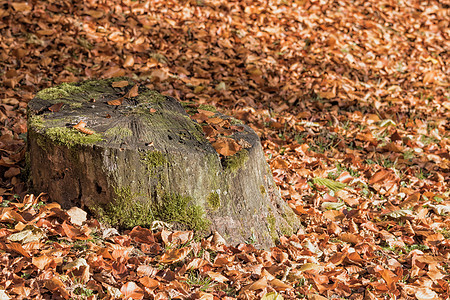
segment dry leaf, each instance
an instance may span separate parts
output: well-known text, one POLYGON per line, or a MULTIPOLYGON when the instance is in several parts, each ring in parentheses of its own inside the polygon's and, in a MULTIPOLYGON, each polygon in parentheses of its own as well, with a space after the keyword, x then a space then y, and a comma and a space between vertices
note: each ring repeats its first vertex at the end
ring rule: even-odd
POLYGON ((224 156, 230 156, 235 154, 239 151, 240 151, 242 147, 233 139, 231 138, 218 138, 212 145, 216 151, 220 154, 224 156))
POLYGON ((67 211, 67 213, 70 217, 71 223, 76 225, 80 226, 86 221, 87 213, 83 210, 77 207, 73 207, 67 211))
POLYGON ((178 261, 182 260, 190 253, 191 249, 190 247, 183 247, 185 248, 175 249, 168 249, 161 257, 160 261, 161 263, 170 264, 174 263, 178 261))
POLYGON ((127 98, 131 98, 135 97, 139 95, 138 91, 139 85, 137 84, 135 84, 128 92, 124 97, 127 98))
POLYGON ((52 112, 59 112, 61 108, 62 108, 64 104, 63 102, 59 102, 59 103, 54 104, 49 107, 48 110, 50 110, 52 112))
POLYGON ((112 87, 119 88, 121 88, 129 85, 129 82, 126 80, 122 80, 124 81, 116 81, 112 83, 112 87))
POLYGON ((129 281, 121 287, 120 291, 124 296, 127 299, 143 299, 144 295, 144 291, 135 283, 133 281, 129 281))

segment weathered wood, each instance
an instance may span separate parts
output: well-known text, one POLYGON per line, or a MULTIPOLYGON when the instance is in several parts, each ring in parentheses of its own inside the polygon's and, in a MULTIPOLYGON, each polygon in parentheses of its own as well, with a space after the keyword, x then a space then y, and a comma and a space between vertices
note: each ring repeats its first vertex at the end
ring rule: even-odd
MULTIPOLYGON (((87 209, 102 220, 119 227, 150 226, 156 220, 172 223, 179 229, 193 229, 200 233, 207 233, 215 229, 230 243, 243 242, 253 238, 259 247, 269 247, 282 234, 292 234, 299 226, 298 219, 279 194, 264 156, 259 138, 251 128, 245 125, 238 125, 242 129, 233 133, 232 138, 248 146, 232 156, 222 159, 203 134, 201 126, 190 118, 181 105, 174 98, 163 96, 142 86, 129 98, 122 98, 133 86, 132 82, 123 87, 112 87, 113 83, 124 78, 66 84, 40 91, 29 104, 28 154, 31 172, 31 183, 36 190, 48 192, 51 198, 65 207, 78 206, 87 209), (72 127, 81 121, 86 123, 87 134, 72 127), (123 101, 121 105, 117 105, 117 99, 123 101)), ((225 119, 230 117, 216 114, 225 119)))

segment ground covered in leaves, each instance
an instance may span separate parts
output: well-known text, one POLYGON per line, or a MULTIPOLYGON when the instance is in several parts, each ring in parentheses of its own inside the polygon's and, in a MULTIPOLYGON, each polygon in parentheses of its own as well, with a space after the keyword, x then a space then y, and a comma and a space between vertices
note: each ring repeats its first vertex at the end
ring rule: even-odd
POLYGON ((173 1, 90 0, 82 1, 2 1, 0 5, 0 132, 0 206, 0 299, 228 299, 440 299, 450 298, 449 135, 450 85, 449 81, 450 17, 449 3, 445 1, 332 0, 328 1, 212 1, 205 0, 173 1), (60 83, 95 77, 111 77, 124 75, 183 101, 213 105, 251 125, 261 137, 267 157, 283 196, 300 218, 304 228, 291 237, 283 237, 277 246, 269 250, 256 250, 251 239, 245 245, 222 245, 219 235, 196 241, 191 233, 137 228, 120 233, 93 220, 84 221, 84 213, 76 209, 66 212, 44 195, 29 196, 24 180, 25 167, 26 105, 38 90, 60 83))

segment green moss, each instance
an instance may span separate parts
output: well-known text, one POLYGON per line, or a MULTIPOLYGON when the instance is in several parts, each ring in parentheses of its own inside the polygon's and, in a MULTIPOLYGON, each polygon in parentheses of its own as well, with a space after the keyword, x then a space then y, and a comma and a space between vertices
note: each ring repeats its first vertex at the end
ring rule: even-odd
POLYGON ((154 206, 155 215, 157 219, 169 223, 178 223, 183 225, 192 230, 199 231, 203 231, 207 230, 210 224, 210 221, 204 217, 204 209, 200 206, 191 204, 193 200, 191 197, 183 196, 176 194, 165 194, 162 198, 160 202, 154 206))
POLYGON ((207 203, 210 208, 214 210, 217 210, 220 206, 220 197, 218 193, 217 192, 213 192, 209 194, 207 198, 207 203))
POLYGON ((107 130, 104 134, 107 137, 116 137, 120 139, 123 139, 127 137, 132 136, 132 130, 127 127, 120 126, 116 126, 107 130))
POLYGON ((271 237, 274 242, 278 240, 279 238, 276 231, 276 220, 273 214, 271 213, 270 212, 266 219, 267 221, 269 233, 271 237))
POLYGON ((151 150, 143 152, 140 153, 140 157, 141 161, 145 164, 148 172, 153 175, 155 172, 157 167, 161 166, 167 163, 168 161, 165 155, 158 151, 149 151, 151 150))
POLYGON ((293 231, 291 227, 281 226, 280 230, 282 234, 289 237, 293 235, 293 231))
POLYGON ((190 119, 189 120, 194 126, 194 128, 191 132, 195 139, 201 143, 207 142, 207 140, 205 136, 204 135, 202 127, 198 123, 194 122, 189 118, 189 117, 185 116, 190 119))
POLYGON ((166 97, 162 95, 158 92, 153 90, 145 90, 145 91, 139 94, 136 98, 136 100, 140 103, 155 103, 157 104, 166 101, 166 97))
POLYGON ((83 89, 73 83, 62 83, 60 85, 42 90, 36 94, 37 97, 43 100, 48 100, 50 101, 63 98, 67 98, 74 94, 80 93, 83 92, 83 89))
POLYGON ((249 154, 247 150, 243 149, 238 152, 232 156, 229 156, 224 159, 224 163, 223 164, 225 168, 233 173, 234 173, 243 166, 248 159, 249 158, 249 154))
POLYGON ((35 129, 36 130, 40 130, 44 128, 44 118, 41 116, 33 115, 35 116, 31 116, 29 122, 30 127, 35 129))
POLYGON ((142 203, 139 199, 142 195, 131 191, 130 187, 123 187, 121 188, 114 188, 115 197, 113 201, 104 208, 97 206, 91 208, 101 221, 107 223, 112 226, 116 226, 122 228, 131 228, 138 225, 143 226, 151 226, 151 225, 155 219, 150 203, 142 203))
POLYGON ((229 120, 230 124, 233 125, 243 125, 244 123, 244 122, 233 117, 230 117, 229 120))
POLYGON ((53 141, 59 144, 64 145, 70 147, 77 145, 86 144, 91 144, 104 140, 100 134, 95 133, 91 135, 87 135, 78 131, 74 128, 60 127, 53 127, 46 130, 46 135, 53 141))
POLYGON ((266 192, 264 185, 260 185, 260 191, 263 196, 264 194, 265 196, 266 192))
POLYGON ((217 112, 217 109, 212 105, 204 104, 200 104, 198 108, 199 109, 205 110, 213 112, 217 112))

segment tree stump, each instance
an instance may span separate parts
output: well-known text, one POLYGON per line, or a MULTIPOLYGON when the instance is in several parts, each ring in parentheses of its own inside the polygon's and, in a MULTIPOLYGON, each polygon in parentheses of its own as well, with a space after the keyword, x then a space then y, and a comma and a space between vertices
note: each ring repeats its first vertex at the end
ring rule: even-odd
POLYGON ((28 154, 30 170, 30 182, 35 190, 47 192, 52 200, 59 202, 65 208, 76 206, 86 209, 101 220, 113 226, 128 228, 138 225, 149 227, 155 220, 172 224, 178 229, 186 229, 205 234, 214 230, 221 234, 228 243, 239 243, 253 239, 257 246, 268 248, 283 234, 291 235, 299 228, 299 222, 292 210, 281 198, 263 153, 259 138, 251 128, 238 122, 234 119, 216 112, 193 107, 191 112, 208 121, 224 121, 224 133, 216 135, 210 143, 204 133, 212 127, 192 120, 178 100, 137 85, 124 77, 104 80, 91 80, 79 83, 66 83, 40 91, 28 105, 28 154), (216 150, 227 152, 220 155, 216 150))

